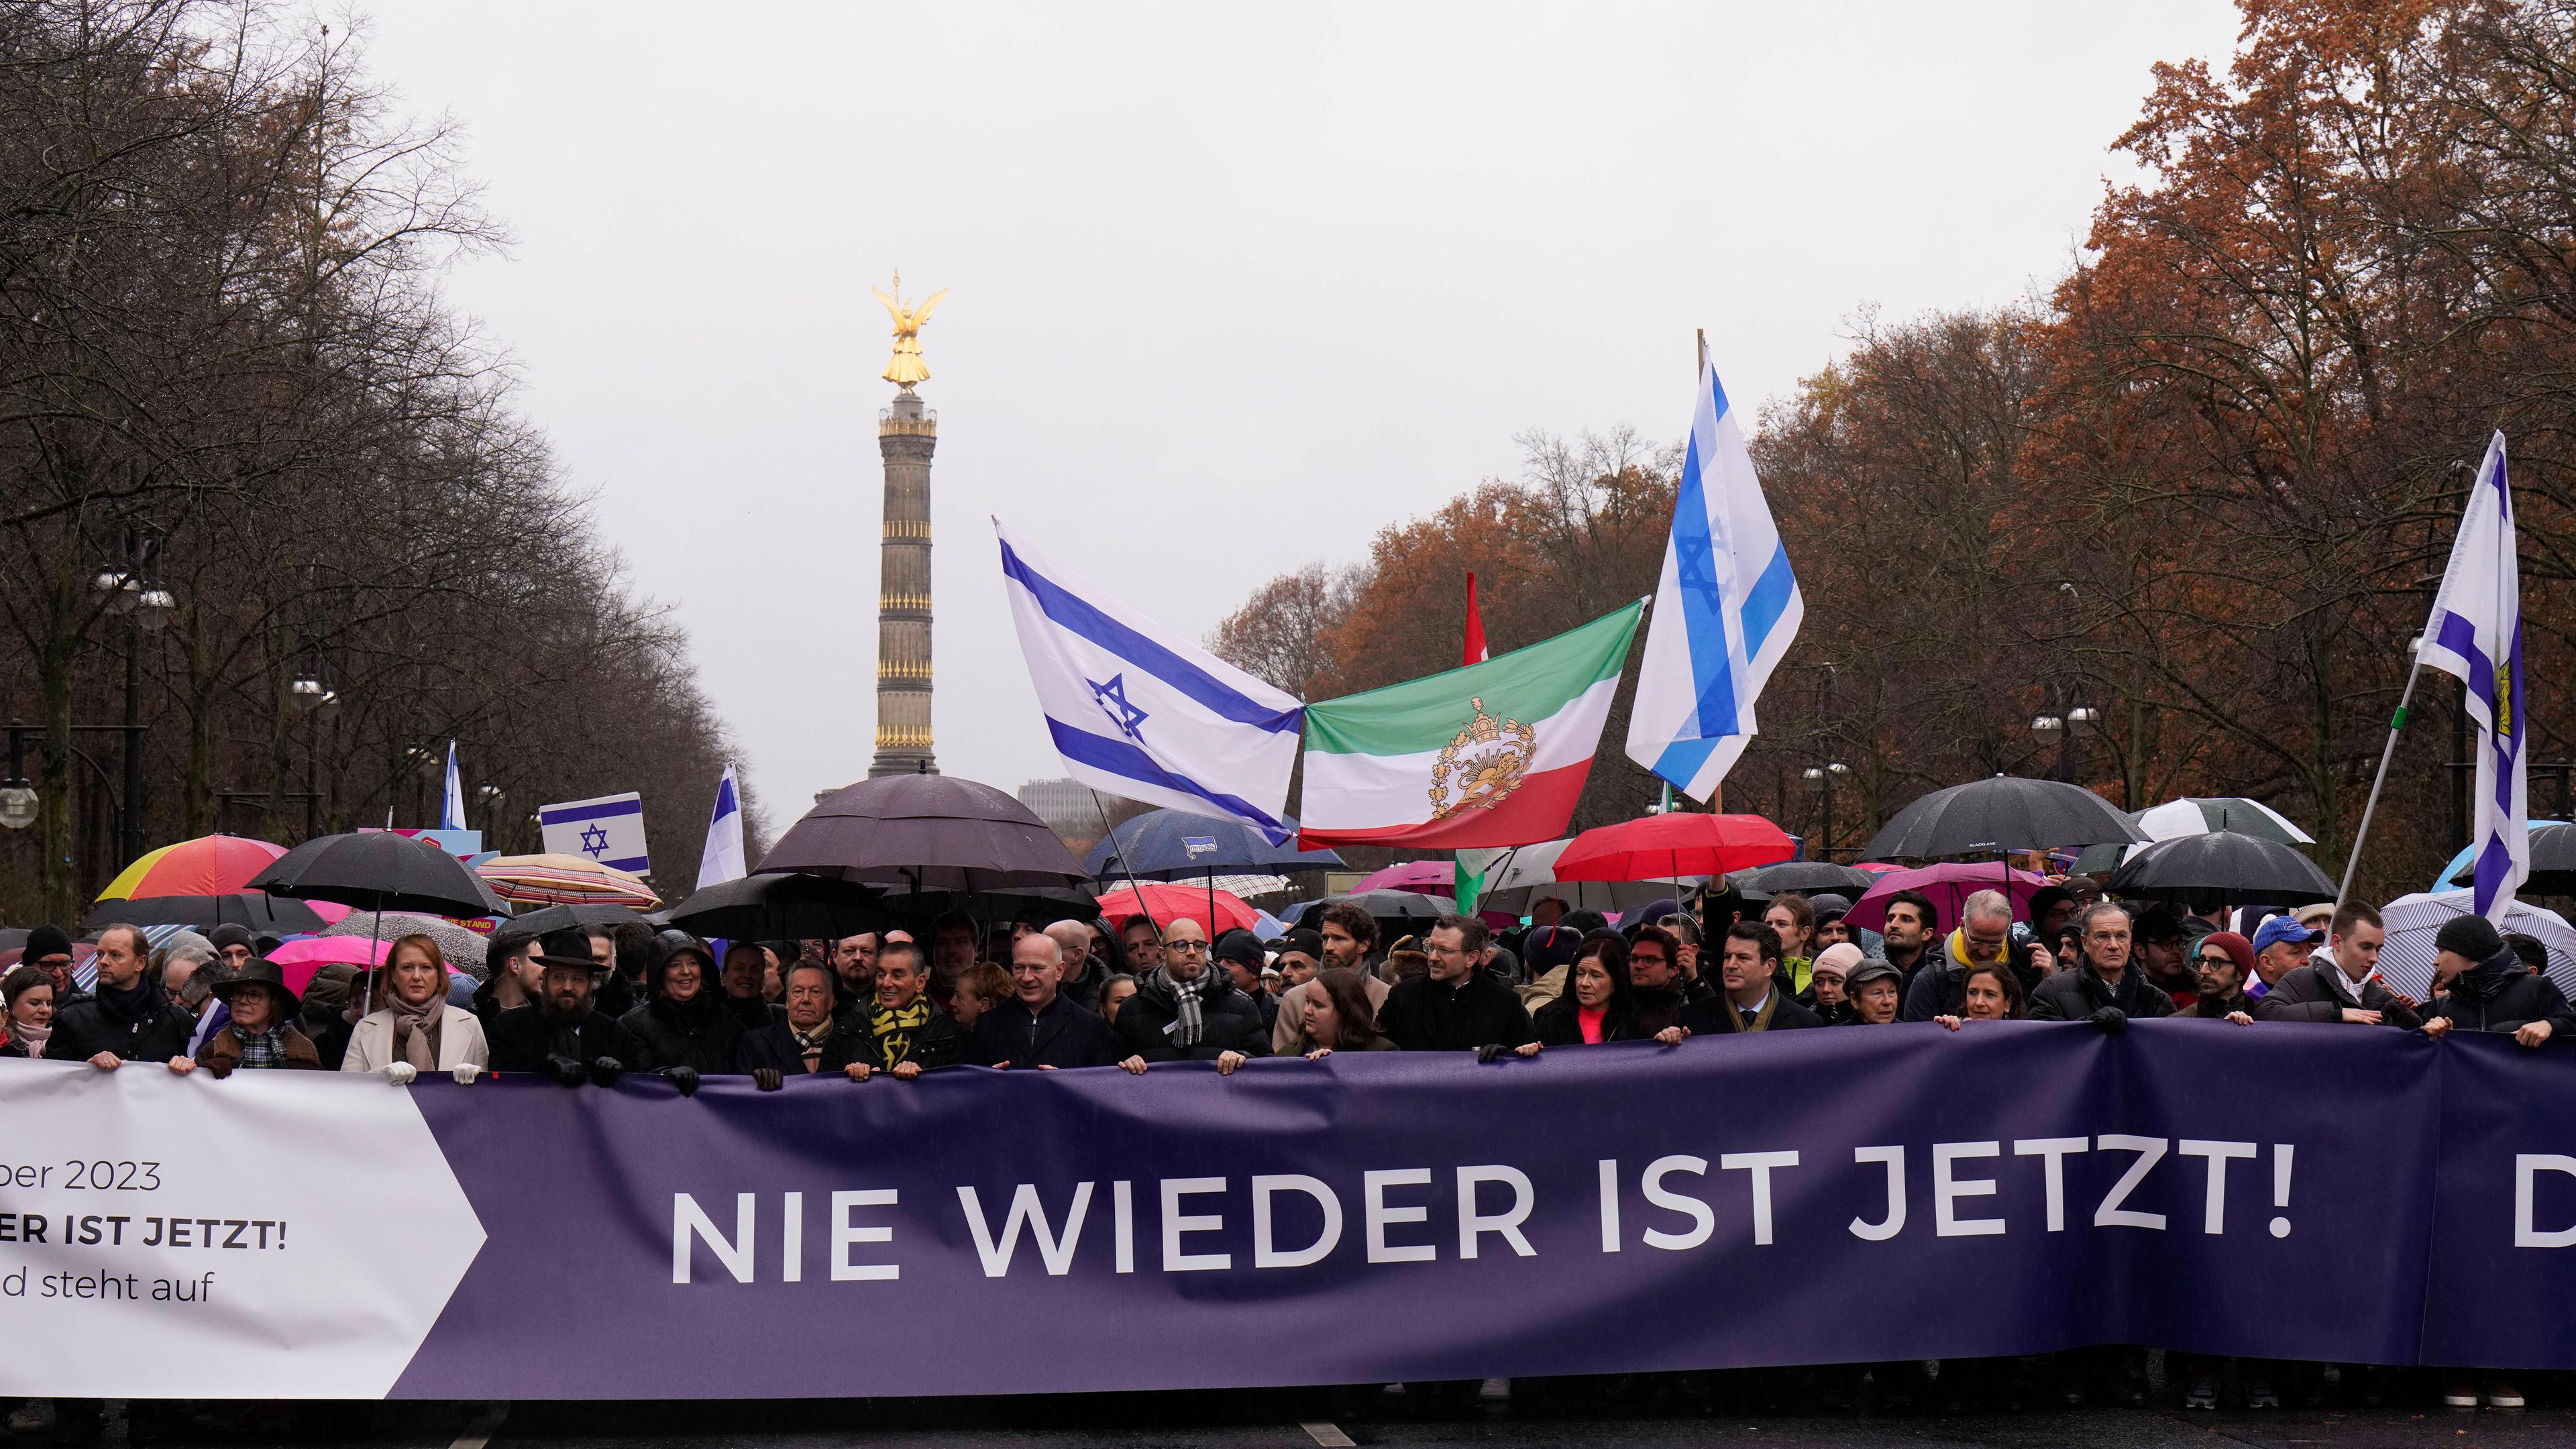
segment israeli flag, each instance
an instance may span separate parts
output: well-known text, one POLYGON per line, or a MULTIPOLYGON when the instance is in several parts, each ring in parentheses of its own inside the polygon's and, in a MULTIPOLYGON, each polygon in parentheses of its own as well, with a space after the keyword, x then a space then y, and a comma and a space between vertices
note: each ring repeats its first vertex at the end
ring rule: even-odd
POLYGON ((2523 748, 2529 707, 2523 679, 2523 641, 2519 602, 2517 539, 2508 483, 2506 440, 2500 431, 2493 435, 2469 498, 2416 662, 2464 680, 2467 712, 2479 729, 2475 784, 2473 910, 2500 924, 2530 872, 2527 801, 2527 759, 2523 748))
POLYGON ((539 812, 543 849, 548 853, 571 855, 640 875, 649 873, 649 854, 639 792, 583 800, 540 805, 539 812))
POLYGON ((1281 823, 1302 727, 1301 702, 1208 653, 1086 585, 1031 549, 996 519, 1004 576, 1019 640, 1056 749, 1074 778, 1101 791, 1194 814, 1243 820, 1279 844, 1292 832, 1281 823))
POLYGON ((748 874, 742 814, 739 805, 736 767, 729 762, 721 776, 707 832, 696 884, 699 889, 742 878, 748 874))
POLYGON ((1756 732, 1754 704, 1765 682, 1786 652, 1803 618, 1802 596, 1728 400, 1703 351, 1697 403, 1631 715, 1627 755, 1694 799, 1707 801, 1756 732))
POLYGON ((438 828, 445 830, 467 830, 465 801, 455 741, 451 740, 446 762, 442 813, 438 828))

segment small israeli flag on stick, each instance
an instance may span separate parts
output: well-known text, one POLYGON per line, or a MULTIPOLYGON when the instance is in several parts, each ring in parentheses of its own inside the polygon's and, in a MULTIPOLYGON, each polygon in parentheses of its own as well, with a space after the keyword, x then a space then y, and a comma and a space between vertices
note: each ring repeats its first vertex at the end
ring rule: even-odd
POLYGON ((1793 640, 1804 615, 1802 596, 1731 406, 1709 362, 1702 337, 1697 402, 1631 715, 1626 751, 1630 758, 1697 800, 1708 801, 1756 731, 1754 701, 1793 640))
POLYGON ((465 800, 455 741, 451 740, 446 761, 442 814, 439 829, 459 831, 467 829, 465 800))
POLYGON ((735 766, 729 762, 721 777, 711 815, 696 882, 698 890, 741 878, 748 874, 744 831, 735 766))

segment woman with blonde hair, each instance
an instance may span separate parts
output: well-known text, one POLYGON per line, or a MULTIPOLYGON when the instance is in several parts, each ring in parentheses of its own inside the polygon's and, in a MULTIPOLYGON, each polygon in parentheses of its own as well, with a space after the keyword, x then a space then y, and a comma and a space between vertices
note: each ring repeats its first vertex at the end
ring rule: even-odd
POLYGON ((448 1071, 467 1082, 489 1065, 489 1048, 477 1017, 447 1003, 447 969, 437 943, 427 934, 410 934, 394 941, 382 970, 382 1007, 358 1021, 340 1069, 345 1072, 381 1072, 400 1086, 424 1071, 448 1071))

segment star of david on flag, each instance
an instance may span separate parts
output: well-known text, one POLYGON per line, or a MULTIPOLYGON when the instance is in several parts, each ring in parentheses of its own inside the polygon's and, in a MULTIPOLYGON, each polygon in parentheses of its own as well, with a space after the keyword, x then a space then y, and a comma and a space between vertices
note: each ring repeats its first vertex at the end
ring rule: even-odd
POLYGON ((543 849, 549 853, 578 856, 641 875, 650 871, 640 793, 629 792, 595 799, 541 805, 539 812, 543 849))
POLYGON ((1002 569, 1016 630, 1053 743, 1073 778, 1104 792, 1189 813, 1245 821, 1277 844, 1290 834, 1281 822, 1302 721, 1302 704, 1093 588, 1038 554, 996 519, 1002 569))

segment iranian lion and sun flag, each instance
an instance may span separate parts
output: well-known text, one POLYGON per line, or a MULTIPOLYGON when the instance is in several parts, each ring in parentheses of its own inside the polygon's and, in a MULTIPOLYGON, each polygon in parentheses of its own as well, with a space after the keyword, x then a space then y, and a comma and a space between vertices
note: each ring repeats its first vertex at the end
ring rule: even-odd
MULTIPOLYGON (((1108 793, 1194 813, 1242 819, 1277 840, 1465 849, 1534 843, 1563 835, 1588 776, 1646 599, 1538 644, 1487 659, 1471 590, 1465 665, 1439 674, 1343 698, 1304 705, 1061 570, 996 520, 1013 618, 1054 743, 1073 777, 1108 793), (1285 801, 1301 738, 1305 768, 1302 822, 1290 822, 1285 801)), ((1695 413, 1626 741, 1629 756, 1693 798, 1708 800, 1755 730, 1753 703, 1803 616, 1798 588, 1725 393, 1703 357, 1695 413)))

